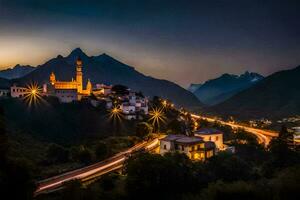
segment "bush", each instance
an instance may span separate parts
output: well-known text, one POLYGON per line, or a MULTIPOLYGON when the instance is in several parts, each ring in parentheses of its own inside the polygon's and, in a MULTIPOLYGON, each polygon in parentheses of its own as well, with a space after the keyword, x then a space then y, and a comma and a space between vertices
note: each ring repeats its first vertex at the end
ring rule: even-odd
POLYGON ((97 159, 101 160, 107 157, 107 156, 109 152, 108 148, 106 144, 107 143, 102 142, 99 142, 96 147, 96 148, 95 152, 97 159))
POLYGON ((69 150, 68 150, 61 146, 56 144, 50 144, 47 150, 46 156, 48 161, 52 163, 64 163, 69 161, 69 150))

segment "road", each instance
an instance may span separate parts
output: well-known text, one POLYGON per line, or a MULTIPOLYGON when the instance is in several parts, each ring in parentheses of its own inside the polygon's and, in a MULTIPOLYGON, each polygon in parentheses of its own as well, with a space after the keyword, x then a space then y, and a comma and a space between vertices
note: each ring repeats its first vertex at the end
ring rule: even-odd
MULTIPOLYGON (((157 138, 149 142, 142 142, 127 150, 119 153, 110 158, 86 167, 75 170, 38 182, 38 186, 36 192, 35 190, 35 195, 38 195, 42 193, 47 193, 55 191, 62 188, 65 183, 72 180, 77 180, 86 181, 91 180, 109 172, 114 171, 123 167, 124 162, 128 156, 139 150, 144 150, 149 151, 154 149, 159 146, 159 139, 157 138)), ((211 122, 217 121, 222 124, 231 126, 233 128, 241 128, 257 136, 260 142, 268 145, 272 137, 277 137, 278 133, 271 131, 267 130, 263 130, 242 125, 234 123, 231 123, 214 119, 193 114, 191 114, 192 117, 197 119, 201 118, 211 122)))
POLYGON ((226 125, 230 126, 235 129, 241 128, 250 133, 254 134, 258 138, 259 142, 265 144, 265 146, 267 146, 272 138, 278 136, 278 134, 279 133, 268 130, 264 130, 250 127, 234 123, 217 120, 213 118, 204 117, 199 115, 191 114, 192 117, 195 118, 199 119, 200 118, 204 119, 210 122, 216 122, 216 121, 224 125, 226 125))
POLYGON ((125 151, 121 152, 117 154, 112 157, 105 160, 86 167, 71 171, 42 181, 38 182, 38 186, 35 192, 35 196, 43 193, 47 193, 61 189, 66 182, 73 180, 80 180, 85 181, 93 179, 102 175, 109 172, 114 171, 123 167, 124 162, 128 156, 132 154, 137 151, 142 150, 150 151, 154 149, 159 146, 159 139, 157 138, 147 142, 142 142, 125 151))

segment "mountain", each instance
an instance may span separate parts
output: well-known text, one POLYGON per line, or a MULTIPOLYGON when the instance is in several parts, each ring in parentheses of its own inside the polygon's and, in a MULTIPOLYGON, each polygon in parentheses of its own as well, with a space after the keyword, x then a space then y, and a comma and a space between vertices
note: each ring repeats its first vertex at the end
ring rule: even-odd
POLYGON ((0 88, 9 88, 10 86, 10 81, 6 79, 2 78, 0 78, 0 88))
POLYGON ((22 77, 33 71, 36 68, 28 65, 24 66, 22 66, 18 64, 14 67, 3 70, 0 71, 0 76, 1 78, 10 79, 14 79, 22 77))
POLYGON ((137 91, 141 91, 148 96, 155 96, 155 95, 172 100, 176 105, 190 108, 197 107, 202 105, 196 97, 190 92, 184 89, 176 84, 166 80, 156 79, 152 77, 143 75, 143 74, 137 71, 132 67, 125 64, 113 58, 106 54, 104 54, 97 56, 87 56, 79 47, 71 52, 71 54, 66 57, 60 55, 37 67, 37 69, 23 77, 13 81, 16 82, 25 83, 31 81, 35 81, 40 83, 49 82, 49 76, 51 72, 55 72, 57 80, 71 80, 71 78, 75 76, 75 61, 79 56, 83 62, 83 73, 85 83, 89 78, 92 83, 119 84, 125 85, 137 91))
MULTIPOLYGON (((245 73, 240 75, 224 74, 216 79, 212 79, 207 81, 203 84, 199 85, 201 86, 193 92, 197 97, 200 101, 208 105, 215 105, 222 102, 236 94, 241 91, 250 87, 258 82, 263 79, 263 76, 259 74, 255 73, 254 73, 245 72, 245 73)), ((191 85, 195 85, 197 84, 193 84, 191 85)))
POLYGON ((189 88, 188 86, 188 91, 193 92, 194 92, 203 85, 201 83, 199 84, 190 84, 189 88))
POLYGON ((225 115, 231 115, 249 119, 252 118, 262 118, 260 117, 277 118, 291 116, 300 114, 300 86, 299 82, 300 74, 300 66, 293 69, 281 71, 275 73, 265 78, 252 87, 245 90, 237 94, 224 102, 213 107, 210 109, 216 112, 225 115))

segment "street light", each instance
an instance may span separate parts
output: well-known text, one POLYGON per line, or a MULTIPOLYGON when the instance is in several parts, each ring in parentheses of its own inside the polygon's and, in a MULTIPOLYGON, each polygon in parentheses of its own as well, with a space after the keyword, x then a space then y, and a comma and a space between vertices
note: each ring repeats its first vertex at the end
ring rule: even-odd
POLYGON ((149 112, 150 117, 151 116, 149 120, 150 121, 152 122, 153 127, 157 126, 157 131, 159 130, 160 122, 165 123, 165 120, 166 118, 163 112, 163 108, 153 108, 152 111, 149 112))
POLYGON ((34 105, 38 103, 41 99, 42 100, 41 92, 41 88, 35 83, 32 83, 26 86, 26 88, 24 97, 23 97, 24 99, 27 103, 29 107, 34 104, 34 105))
POLYGON ((122 116, 122 112, 120 108, 116 106, 111 109, 109 118, 115 121, 117 120, 120 121, 122 116))
POLYGON ((110 110, 109 116, 109 120, 111 120, 113 124, 113 128, 114 130, 113 134, 117 133, 118 135, 119 131, 120 128, 121 124, 121 123, 123 116, 122 111, 119 107, 115 106, 110 110))

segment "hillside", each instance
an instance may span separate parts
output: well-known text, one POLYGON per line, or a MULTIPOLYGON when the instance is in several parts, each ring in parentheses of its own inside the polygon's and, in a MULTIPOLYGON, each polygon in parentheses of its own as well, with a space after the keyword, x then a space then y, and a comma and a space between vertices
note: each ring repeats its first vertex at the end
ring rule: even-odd
MULTIPOLYGON (((198 85, 198 88, 193 91, 193 92, 197 97, 200 101, 208 105, 215 105, 222 102, 243 90, 250 87, 255 84, 263 78, 264 77, 259 74, 255 73, 244 72, 246 73, 240 75, 224 74, 221 76, 217 78, 206 81, 203 85, 198 85)), ((197 84, 193 84, 191 85, 197 86, 197 84)))
POLYGON ((9 80, 2 78, 0 78, 0 88, 9 88, 10 87, 10 83, 9 80))
POLYGON ((116 129, 112 125, 105 108, 94 108, 89 104, 84 102, 80 102, 68 104, 60 104, 56 98, 48 98, 40 102, 39 106, 29 108, 23 100, 19 99, 0 99, 0 105, 4 109, 7 131, 10 133, 22 133, 30 135, 41 141, 50 142, 57 142, 65 145, 84 141, 85 140, 93 138, 101 138, 118 134, 119 135, 129 135, 134 133, 133 125, 131 121, 124 121, 119 133, 116 133, 116 129))
POLYGON ((210 109, 211 110, 224 115, 231 115, 240 117, 245 118, 253 118, 266 117, 275 118, 296 115, 300 115, 300 84, 298 83, 300 76, 300 66, 293 69, 281 71, 275 73, 267 77, 252 87, 245 90, 239 93, 222 103, 215 106, 210 109))
POLYGON ((28 65, 24 66, 18 65, 15 66, 15 67, 3 70, 0 71, 0 76, 1 78, 10 79, 14 79, 22 77, 33 71, 36 68, 28 65))
POLYGON ((58 56, 50 60, 44 64, 37 67, 37 69, 20 79, 13 81, 24 83, 31 81, 36 81, 41 83, 48 82, 50 73, 54 72, 58 80, 69 80, 75 76, 75 68, 74 63, 78 56, 83 60, 83 67, 84 79, 85 83, 89 78, 94 83, 117 84, 123 84, 137 91, 141 91, 148 96, 160 96, 171 100, 179 106, 190 107, 198 107, 202 105, 194 95, 176 84, 166 80, 156 79, 152 77, 143 75, 137 71, 132 67, 122 63, 106 54, 90 57, 85 54, 81 49, 77 48, 71 52, 71 54, 66 57, 58 56))

